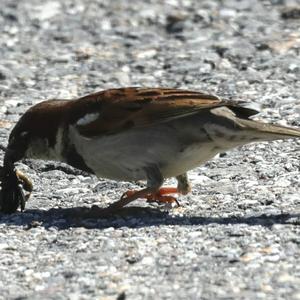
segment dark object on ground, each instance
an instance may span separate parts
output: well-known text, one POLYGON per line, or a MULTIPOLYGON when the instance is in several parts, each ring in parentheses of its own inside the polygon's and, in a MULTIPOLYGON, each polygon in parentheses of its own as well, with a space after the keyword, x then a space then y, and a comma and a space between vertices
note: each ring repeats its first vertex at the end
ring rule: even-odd
POLYGON ((284 19, 300 19, 300 6, 298 7, 290 7, 286 8, 282 11, 281 16, 284 19))
POLYGON ((0 193, 0 212, 7 213, 14 213, 18 208, 20 206, 22 212, 25 208, 25 204, 29 197, 32 190, 32 184, 28 178, 22 173, 16 170, 8 170, 1 166, 0 173, 1 188, 0 193), (26 194, 24 193, 23 188, 30 193, 26 194))

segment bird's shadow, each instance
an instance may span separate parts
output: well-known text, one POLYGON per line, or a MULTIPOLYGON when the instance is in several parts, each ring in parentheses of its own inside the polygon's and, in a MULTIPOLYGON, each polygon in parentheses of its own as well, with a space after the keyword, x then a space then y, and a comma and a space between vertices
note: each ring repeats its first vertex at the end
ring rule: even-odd
POLYGON ((73 227, 84 227, 90 229, 103 229, 111 227, 116 228, 124 227, 135 228, 148 227, 162 225, 203 226, 211 224, 228 225, 241 224, 245 224, 250 226, 254 226, 258 225, 266 227, 270 227, 275 224, 300 225, 300 213, 259 214, 261 215, 222 217, 213 217, 172 215, 167 211, 163 211, 158 208, 130 206, 122 209, 116 214, 100 218, 88 218, 80 217, 79 211, 86 208, 77 207, 73 208, 53 208, 48 210, 28 209, 24 213, 19 212, 9 215, 0 214, 0 224, 5 224, 8 226, 21 226, 28 230, 35 227, 41 226, 47 229, 51 227, 55 227, 59 230, 64 230, 73 227))

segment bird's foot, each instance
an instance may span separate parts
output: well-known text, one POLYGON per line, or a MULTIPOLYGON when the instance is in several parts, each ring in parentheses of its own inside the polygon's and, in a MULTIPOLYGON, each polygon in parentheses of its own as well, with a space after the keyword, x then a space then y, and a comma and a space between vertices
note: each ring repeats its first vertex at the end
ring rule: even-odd
MULTIPOLYGON (((179 193, 176 187, 164 187, 160 189, 156 192, 152 193, 148 193, 144 195, 142 195, 138 198, 144 198, 149 202, 155 202, 163 204, 171 204, 176 203, 179 208, 180 205, 178 201, 175 197, 170 195, 171 194, 177 194, 179 193)), ((132 190, 131 190, 126 192, 122 195, 121 199, 128 198, 133 196, 140 191, 132 190)))
POLYGON ((122 195, 121 199, 113 203, 109 206, 105 208, 101 208, 97 206, 94 206, 90 209, 86 210, 83 212, 76 213, 72 213, 73 217, 96 218, 101 218, 110 216, 116 213, 125 206, 131 202, 137 199, 145 199, 150 202, 156 202, 166 204, 171 204, 176 203, 178 207, 180 205, 176 198, 168 194, 179 193, 176 188, 168 187, 164 187, 155 192, 151 192, 151 188, 146 188, 142 190, 138 191, 132 190, 126 192, 122 195))

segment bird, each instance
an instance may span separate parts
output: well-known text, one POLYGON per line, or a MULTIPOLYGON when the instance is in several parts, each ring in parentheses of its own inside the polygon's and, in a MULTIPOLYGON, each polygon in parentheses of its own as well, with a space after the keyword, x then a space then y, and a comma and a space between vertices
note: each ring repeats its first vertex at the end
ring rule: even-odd
POLYGON ((187 195, 192 189, 186 172, 206 162, 218 154, 248 143, 294 138, 300 138, 300 129, 261 122, 251 118, 259 112, 243 102, 228 100, 204 92, 172 88, 155 88, 125 87, 105 90, 71 100, 61 99, 54 99, 41 102, 28 109, 21 117, 11 132, 4 158, 4 167, 12 169, 15 162, 25 158, 62 161, 76 168, 103 178, 120 181, 146 181, 146 187, 140 190, 127 191, 115 202, 105 208, 91 209, 91 216, 102 216, 117 211, 138 198, 161 203, 178 203, 174 194, 187 195), (177 181, 177 187, 163 187, 164 179, 175 177, 177 181))

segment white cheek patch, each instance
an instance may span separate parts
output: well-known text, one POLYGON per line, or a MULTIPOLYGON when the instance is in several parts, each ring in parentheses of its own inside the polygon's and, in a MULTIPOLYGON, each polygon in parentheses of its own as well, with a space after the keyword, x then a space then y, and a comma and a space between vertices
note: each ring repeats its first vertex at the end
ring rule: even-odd
POLYGON ((93 122, 98 119, 99 115, 99 113, 89 113, 91 114, 86 114, 85 116, 81 118, 77 121, 76 125, 81 126, 88 125, 88 124, 93 122))

